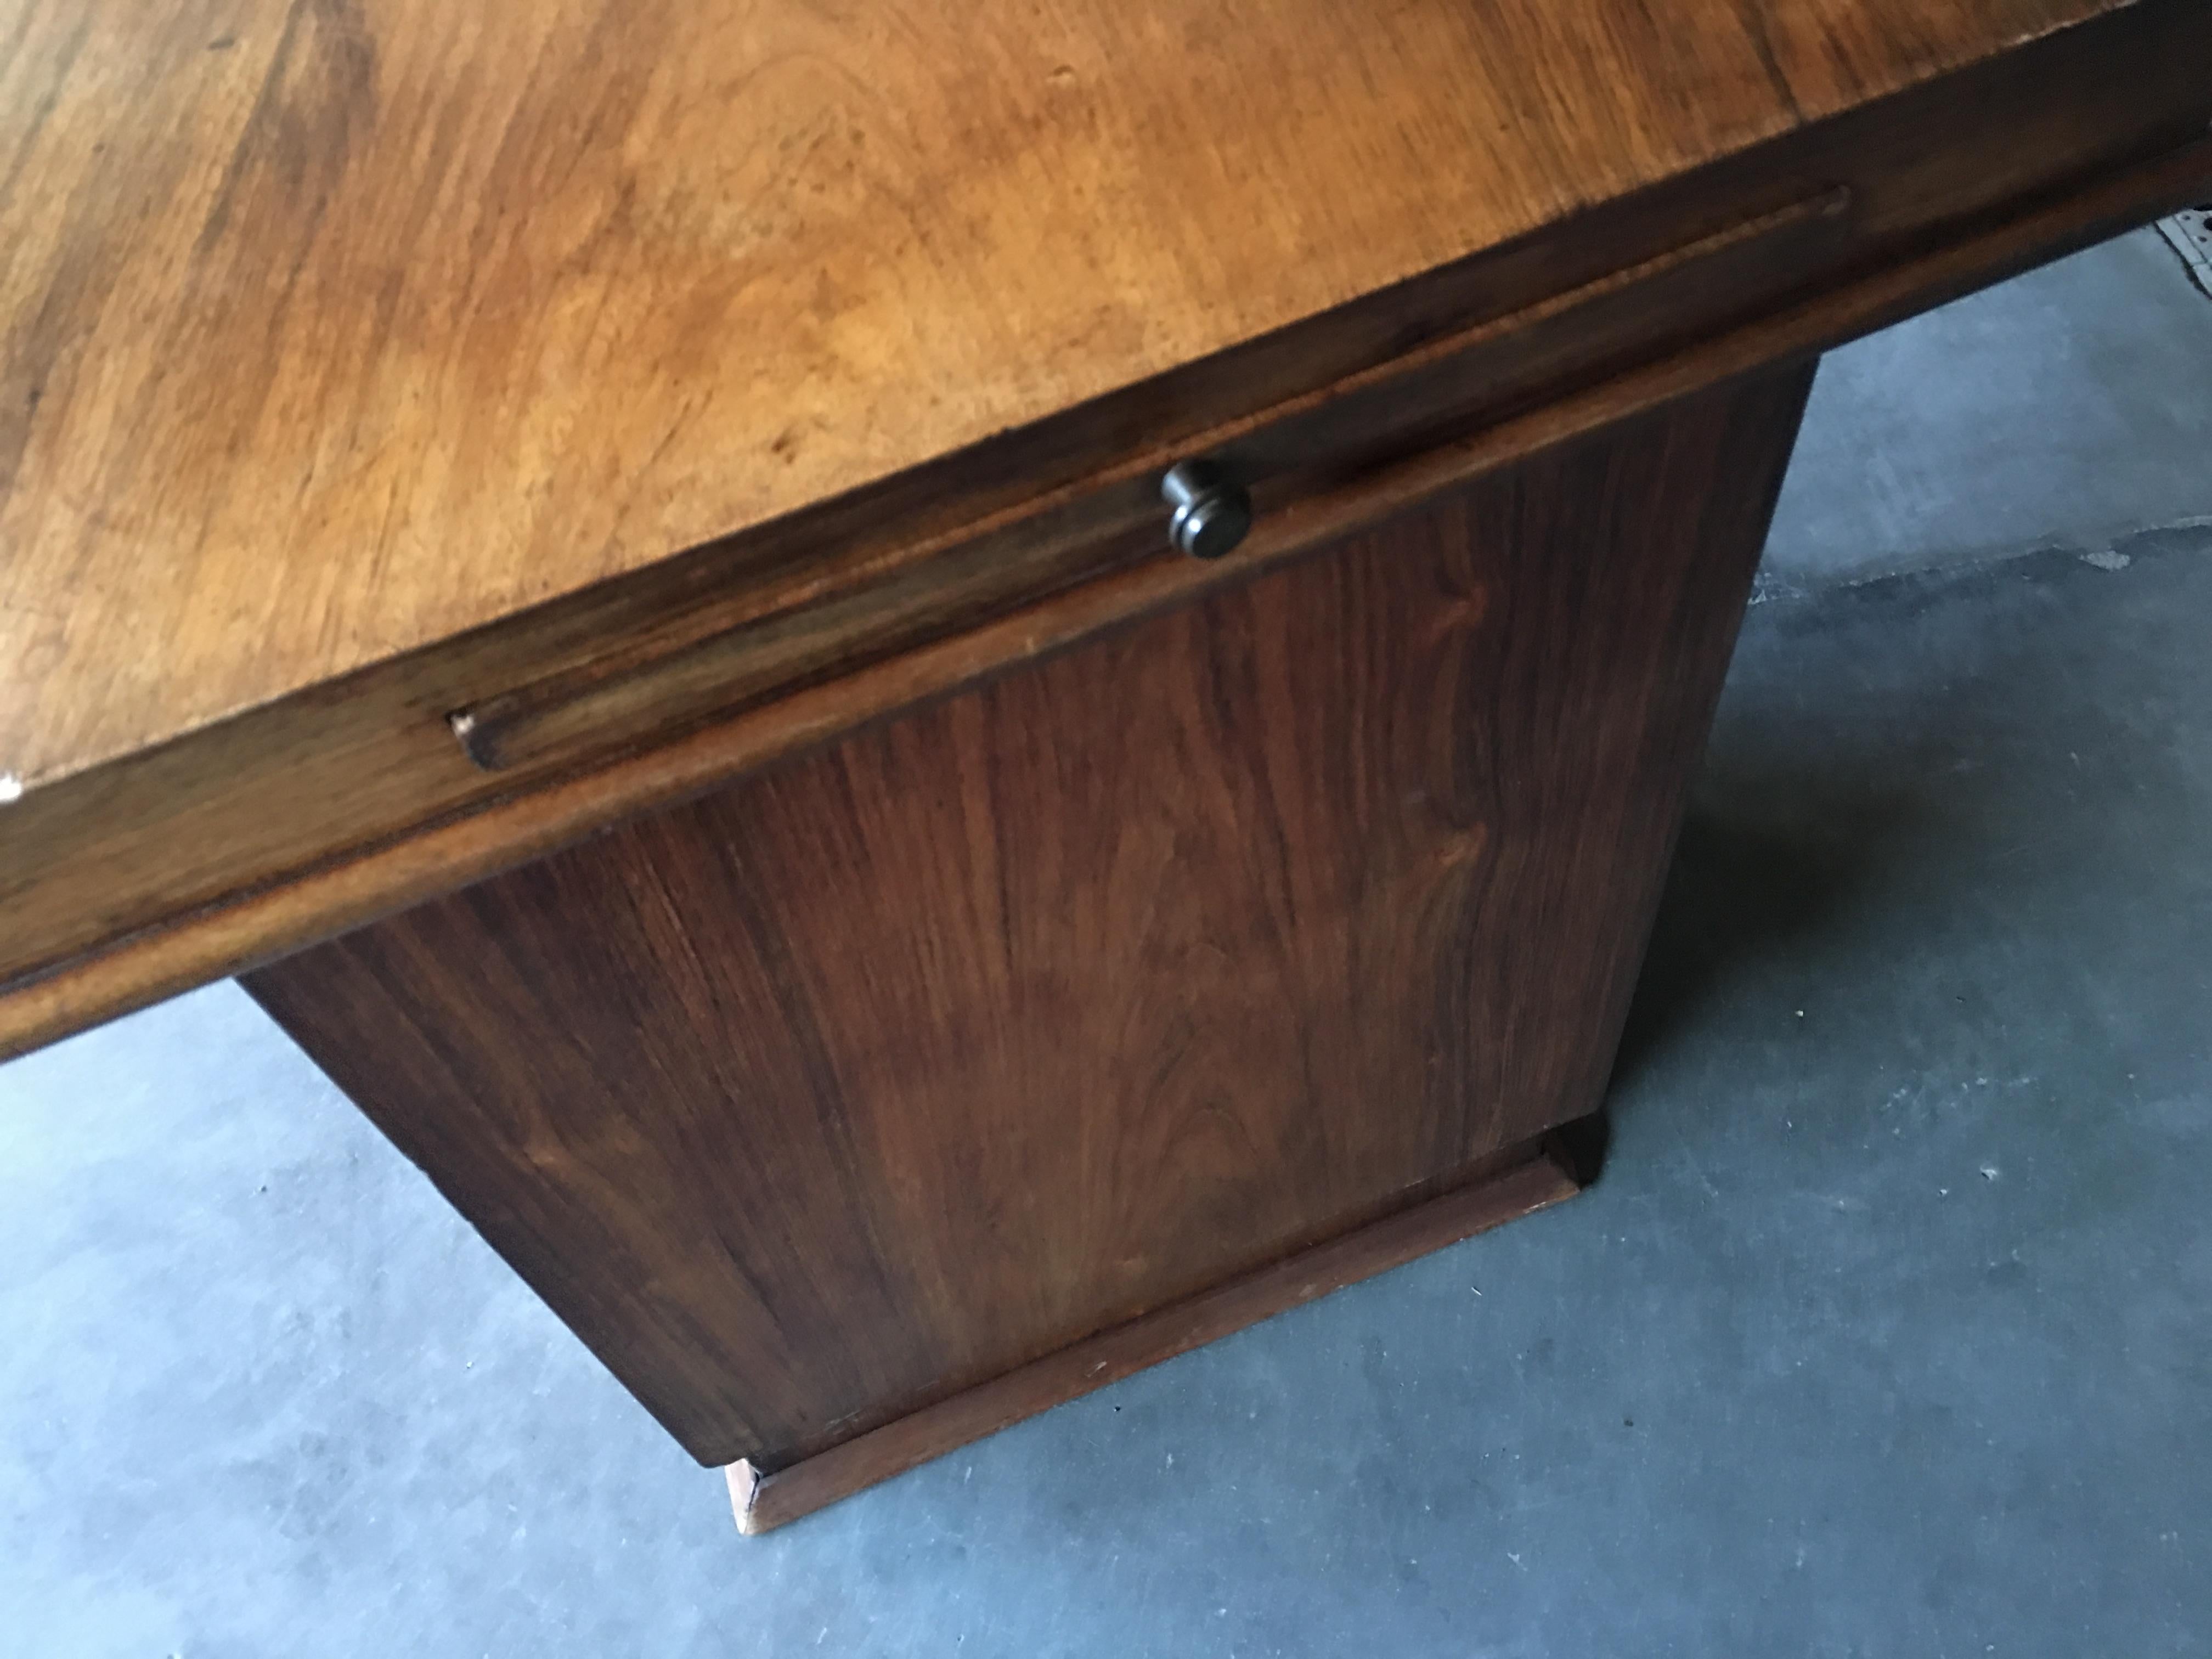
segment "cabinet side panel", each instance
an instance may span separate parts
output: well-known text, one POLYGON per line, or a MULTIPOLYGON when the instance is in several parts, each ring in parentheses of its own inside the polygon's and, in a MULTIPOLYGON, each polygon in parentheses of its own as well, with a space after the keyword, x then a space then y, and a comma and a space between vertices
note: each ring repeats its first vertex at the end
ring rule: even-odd
POLYGON ((773 1468, 1451 1186, 1489 1154, 1592 1110, 1601 1091, 1669 850, 1812 373, 1796 366, 1679 404, 1387 522, 1323 552, 255 973, 247 988, 697 1457, 773 1468))

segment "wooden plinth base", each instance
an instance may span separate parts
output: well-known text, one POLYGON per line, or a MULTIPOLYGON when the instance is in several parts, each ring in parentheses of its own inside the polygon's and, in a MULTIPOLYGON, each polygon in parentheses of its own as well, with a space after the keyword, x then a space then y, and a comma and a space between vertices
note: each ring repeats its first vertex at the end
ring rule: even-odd
POLYGON ((1547 1137, 1523 1161, 1200 1294, 1156 1310, 788 1467, 765 1473, 742 1459, 725 1468, 738 1526, 748 1535, 771 1530, 1031 1416, 1262 1320, 1573 1195, 1581 1186, 1553 1138, 1547 1137))

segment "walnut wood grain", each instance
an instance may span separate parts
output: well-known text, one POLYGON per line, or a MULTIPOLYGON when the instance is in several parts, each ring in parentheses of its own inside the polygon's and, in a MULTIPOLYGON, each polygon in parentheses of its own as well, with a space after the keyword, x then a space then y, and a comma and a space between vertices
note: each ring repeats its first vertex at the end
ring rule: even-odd
POLYGON ((1020 428, 1872 100, 2113 12, 2119 0, 1503 0, 1352 9, 1325 0, 1130 8, 1108 0, 915 0, 855 10, 794 0, 548 0, 520 6, 422 0, 11 0, 0 10, 1 314, 8 322, 0 403, 0 769, 32 787, 1020 428))
POLYGON ((1623 424, 1341 541, 1315 559, 1231 588, 258 971, 246 987, 702 1462, 788 1463, 1463 1181, 1498 1153, 1596 1107, 1692 765, 1708 720, 1812 371, 1793 367, 1623 424))
MULTIPOLYGON (((1547 149, 1546 112, 1470 140, 1560 170, 1540 224, 1513 238, 1481 214, 1449 229, 1470 252, 1287 323, 662 559, 622 536, 688 489, 785 464, 737 445, 672 481, 658 442, 688 380, 812 337, 765 319, 793 294, 775 261, 872 234, 799 193, 769 236, 720 252, 760 278, 727 313, 667 304, 718 251, 622 192, 653 181, 663 202, 705 202, 726 171, 730 96, 768 123, 788 114, 773 75, 716 91, 716 131, 690 148, 639 150, 609 92, 562 102, 576 18, 556 9, 465 27, 416 3, 300 8, 275 44, 234 8, 221 51, 184 52, 198 9, 106 27, 102 4, 15 6, 15 52, 0 62, 0 1053, 12 1052, 525 858, 584 829, 888 710, 890 699, 1019 657, 1182 581, 1130 516, 1179 446, 1279 441, 1308 409, 1325 519, 1347 499, 1340 471, 1418 438, 1335 407, 1445 337, 1473 331, 1506 402, 1469 392, 1434 453, 1469 470, 1729 372, 1747 338, 1782 353, 1813 349, 2202 192, 2212 162, 2175 147, 2205 128, 2212 9, 2180 0, 2121 6, 1842 0, 1722 15, 1717 0, 1583 0, 1538 12, 1455 8, 1468 53, 1531 52, 1513 97, 1582 65, 1583 114, 1547 149), (455 750, 448 718, 534 688, 612 685, 622 721, 573 702, 551 711, 590 716, 534 761, 487 775, 455 750), (1768 137, 1716 146, 1624 195, 1637 147, 1591 161, 1589 139, 1650 93, 1650 120, 1722 131, 1740 97, 1814 86, 1768 137), (1609 283, 1834 190, 1852 204, 1846 237, 1717 273, 1690 304, 1677 284, 1609 283), (1671 43, 1624 88, 1613 48, 1580 57, 1522 33, 1642 32, 1652 21, 1671 43), (704 684, 668 730, 623 675, 641 659, 704 684), (617 199, 556 266, 516 251, 611 189, 617 199), (675 319, 689 345, 641 379, 628 356, 675 319), (1759 39, 1762 82, 1708 49, 1742 25, 1759 39), (481 57, 507 31, 546 28, 538 61, 481 57), (679 663, 670 642, 703 627, 724 661, 679 663), (374 96, 349 105, 313 76, 362 70, 374 96), (1564 328, 1553 301, 1595 291, 1607 303, 1564 328), (576 347, 577 283, 597 298, 590 350, 576 347), (516 224, 507 185, 527 173, 530 227, 516 224), (161 182, 195 166, 216 183, 197 195, 161 182), (1009 550, 1040 580, 1007 585, 1009 550)), ((1391 108, 1329 102, 1335 71, 1291 80, 1320 100, 1254 181, 1268 201, 1376 191, 1315 135, 1387 119, 1402 139, 1438 98, 1474 110, 1492 75, 1431 86, 1449 59, 1396 59, 1392 28, 1442 27, 1424 6, 1373 36, 1391 108), (1307 177, 1279 170, 1326 147, 1334 158, 1307 177)), ((809 444, 858 442, 895 410, 918 443, 942 397, 1026 379, 900 378, 975 341, 936 318, 877 344, 883 380, 809 444)), ((1446 147, 1392 185, 1410 238, 1499 184, 1446 147)), ((695 91, 651 13, 592 50, 676 100, 695 91)), ((1022 243, 988 287, 991 338, 1010 351, 1048 277, 1022 243)), ((1159 301, 1162 319, 1233 317, 1202 260, 1159 301)), ((1255 24, 1265 52, 1332 39, 1278 8, 1255 24)), ((1238 198, 1217 201, 1205 236, 1246 235, 1238 198)), ((1003 210, 1081 221, 1087 211, 1025 194, 1003 210)), ((1090 369, 1062 349, 1047 378, 1073 398, 1090 369)), ((1289 526, 1260 537, 1242 572, 1299 543, 1289 526)), ((851 384, 843 361, 810 368, 805 395, 851 384)), ((987 125, 996 59, 968 64, 987 125)), ((1273 273, 1293 289, 1347 251, 1273 273)), ((1231 100, 1206 120, 1274 122, 1231 100)), ((742 374, 716 407, 772 385, 742 374)), ((719 12, 686 16, 711 42, 719 12)))
MULTIPOLYGON (((678 798, 860 724, 1305 552, 1348 527, 1702 386, 1850 337, 2197 198, 2212 178, 2212 143, 2201 141, 2109 173, 1767 312, 1327 490, 1262 523, 1243 550, 1212 566, 1163 558, 898 654, 601 767, 534 781, 536 788, 494 787, 461 761, 441 717, 462 690, 444 658, 409 659, 222 726, 134 762, 33 794, 0 818, 0 896, 14 928, 0 945, 0 1054, 11 1054, 520 863, 633 811, 678 798), (411 728, 386 719, 392 708, 414 711, 411 728)), ((578 624, 565 637, 605 638, 578 624)))
POLYGON ((1581 1185, 1565 1161, 1540 1146, 1533 1157, 1507 1158, 1461 1188, 1392 1213, 1282 1261, 1083 1340, 1059 1352, 788 1466, 769 1471, 740 1461, 725 1471, 739 1530, 752 1535, 781 1526, 988 1434, 1254 1323, 1573 1195, 1581 1185))

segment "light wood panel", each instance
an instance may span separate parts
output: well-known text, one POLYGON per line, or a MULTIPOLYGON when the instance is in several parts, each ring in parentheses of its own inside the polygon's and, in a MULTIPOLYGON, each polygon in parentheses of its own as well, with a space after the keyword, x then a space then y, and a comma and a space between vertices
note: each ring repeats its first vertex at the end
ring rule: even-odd
POLYGON ((1022 427, 1964 63, 2115 9, 2118 0, 1436 0, 1377 10, 1320 1, 908 0, 882 7, 740 0, 10 0, 0 11, 0 769, 28 788, 1022 427))
POLYGON ((1595 1109, 1811 372, 1793 367, 1643 418, 1366 530, 1324 553, 257 971, 246 986, 702 1462, 777 1468, 1467 1180, 1498 1153, 1595 1109))

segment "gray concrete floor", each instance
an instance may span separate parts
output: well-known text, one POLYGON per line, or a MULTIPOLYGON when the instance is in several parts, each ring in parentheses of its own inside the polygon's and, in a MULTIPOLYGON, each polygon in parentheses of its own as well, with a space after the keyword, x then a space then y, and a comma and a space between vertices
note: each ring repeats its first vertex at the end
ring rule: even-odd
POLYGON ((1023 1425, 775 1535, 738 1540, 720 1494, 236 990, 215 987, 0 1070, 0 1656, 952 1655, 2182 1655, 2212 1650, 2212 1249, 2202 1197, 2212 1141, 2212 527, 2160 529, 2212 514, 2212 311, 2136 236, 1839 355, 1826 370, 1730 685, 1619 1071, 1609 1168, 1586 1197, 1289 1315, 1023 1425), (1844 580, 1917 564, 1946 568, 1851 586, 1844 580))
POLYGON ((1769 592, 1814 591, 1831 583, 2058 545, 2094 545, 2147 529, 2212 520, 2212 307, 2159 234, 2145 229, 1833 353, 1825 363, 1770 540, 1764 584, 1769 592))

